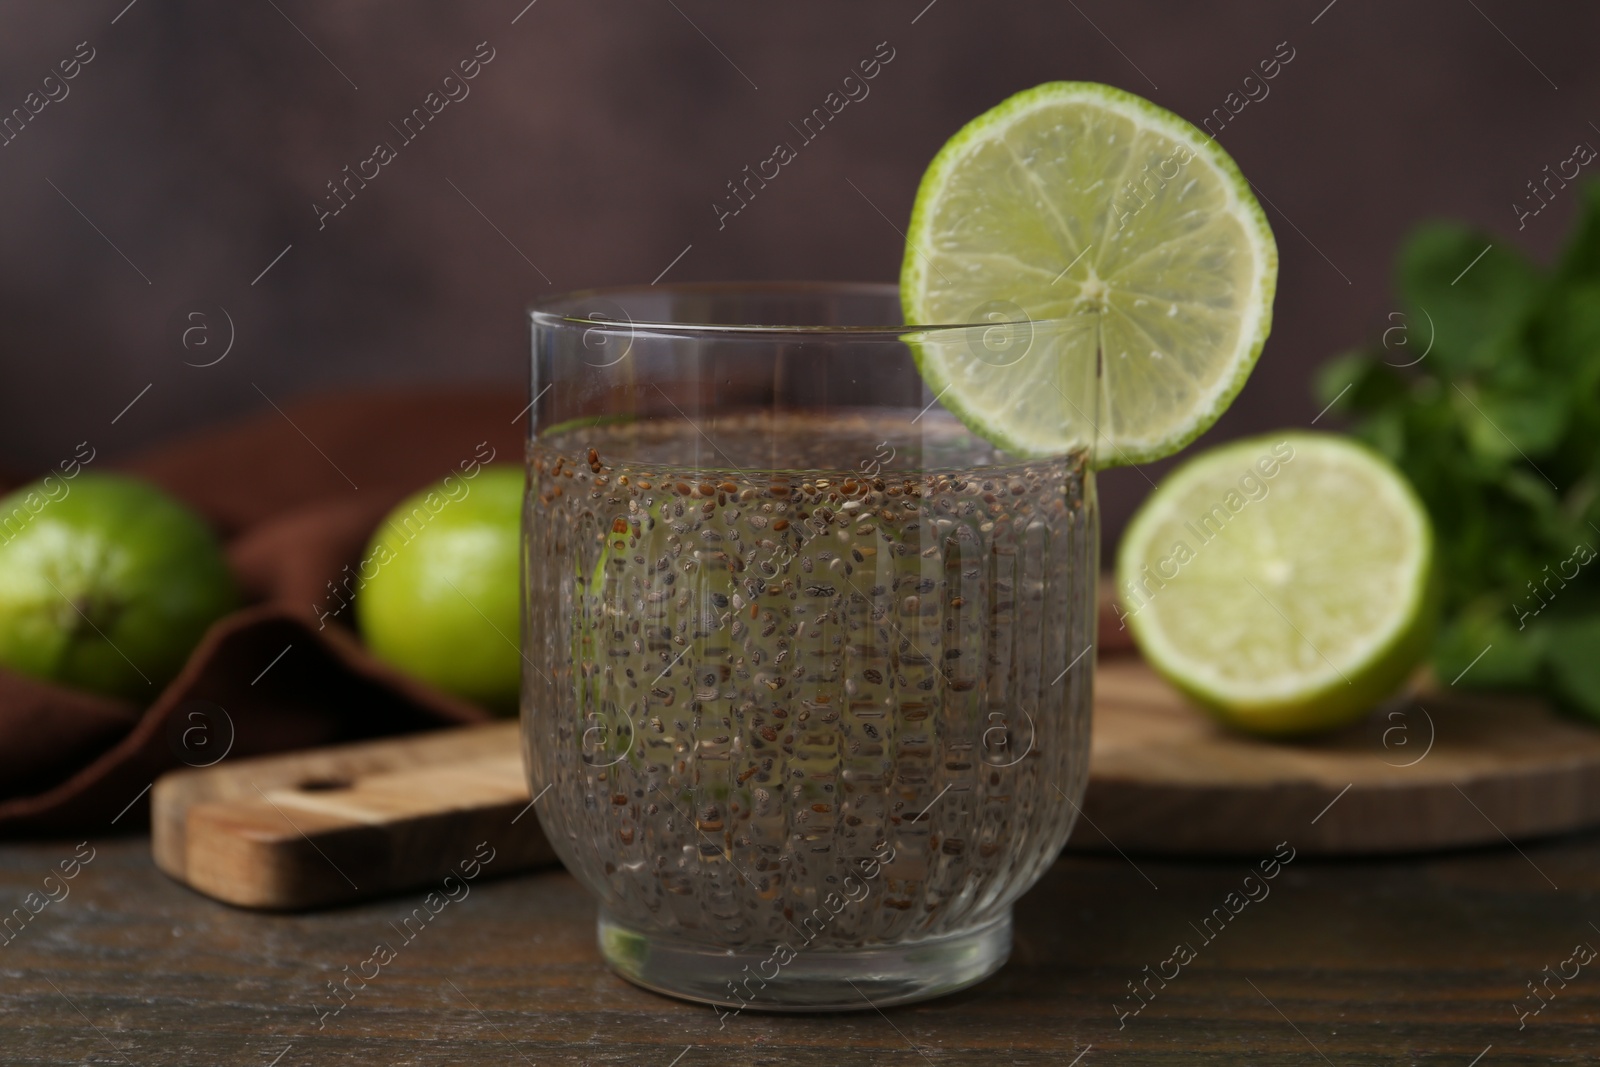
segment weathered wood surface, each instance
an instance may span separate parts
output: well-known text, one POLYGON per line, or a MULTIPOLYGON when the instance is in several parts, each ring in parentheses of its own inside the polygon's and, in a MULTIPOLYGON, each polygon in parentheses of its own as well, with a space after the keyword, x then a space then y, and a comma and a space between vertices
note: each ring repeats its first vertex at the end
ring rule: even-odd
MULTIPOLYGON (((0 947, 0 1061, 7 1065, 131 1064, 137 1067, 357 1065, 626 1065, 1073 1064, 1105 1064, 1433 1064, 1594 1063, 1600 1048, 1600 959, 1583 968, 1519 1031, 1514 1005, 1536 1006, 1525 984, 1570 959, 1578 942, 1600 946, 1600 835, 1409 860, 1321 860, 1299 855, 1207 943, 1194 927, 1245 883, 1246 863, 1069 854, 1019 903, 1017 951, 1000 975, 965 994, 906 1008, 817 1017, 743 1014, 720 1030, 715 1012, 636 990, 604 969, 593 943, 594 906, 572 879, 558 870, 494 880, 491 860, 465 898, 445 906, 406 943, 391 927, 424 903, 422 891, 335 911, 287 916, 231 910, 176 884, 155 870, 146 839, 101 840, 60 901, 49 904, 0 947), (394 944, 397 956, 338 1014, 319 1020, 328 980, 358 970, 380 940, 394 944), (1162 965, 1182 940, 1198 953, 1140 1013, 1119 1026, 1116 1005, 1131 1006, 1125 984, 1162 965)), ((0 906, 21 907, 28 893, 62 890, 45 875, 73 857, 76 842, 0 846, 0 906)))

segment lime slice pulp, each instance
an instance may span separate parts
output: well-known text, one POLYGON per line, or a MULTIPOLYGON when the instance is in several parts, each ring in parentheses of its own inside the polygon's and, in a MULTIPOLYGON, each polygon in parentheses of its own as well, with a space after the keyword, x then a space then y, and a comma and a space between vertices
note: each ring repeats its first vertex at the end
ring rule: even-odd
POLYGON ((1212 424, 1241 388, 1269 332, 1278 254, 1266 217, 1235 164, 1210 137, 1175 115, 1125 91, 1094 83, 1054 82, 1017 94, 961 129, 931 162, 916 196, 900 282, 906 321, 917 324, 1029 322, 1025 339, 1000 331, 1001 345, 913 341, 922 374, 933 392, 976 433, 1020 455, 1035 456, 1092 449, 1100 467, 1143 462, 1177 451, 1212 424))
POLYGON ((1336 435, 1297 431, 1238 441, 1203 453, 1171 473, 1147 500, 1124 533, 1115 572, 1123 616, 1148 661, 1179 688, 1231 724, 1257 734, 1286 735, 1328 729, 1357 719, 1401 685, 1426 651, 1435 614, 1433 536, 1426 511, 1405 478, 1377 453, 1336 435))

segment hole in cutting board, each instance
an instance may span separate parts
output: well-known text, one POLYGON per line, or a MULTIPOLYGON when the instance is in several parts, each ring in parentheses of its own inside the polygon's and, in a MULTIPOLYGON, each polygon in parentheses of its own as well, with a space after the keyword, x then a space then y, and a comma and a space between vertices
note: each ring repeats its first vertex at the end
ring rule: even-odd
POLYGON ((353 784, 349 779, 339 778, 318 778, 305 781, 298 784, 296 788, 306 792, 326 792, 342 790, 351 788, 353 784))

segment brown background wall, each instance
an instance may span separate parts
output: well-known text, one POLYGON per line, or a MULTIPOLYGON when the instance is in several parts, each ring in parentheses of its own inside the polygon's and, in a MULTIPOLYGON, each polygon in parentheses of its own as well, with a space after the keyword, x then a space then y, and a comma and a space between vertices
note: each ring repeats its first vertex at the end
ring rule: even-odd
MULTIPOLYGON (((1570 216, 1570 197, 1517 229, 1511 206, 1528 181, 1583 139, 1600 146, 1595 5, 1498 0, 1219 2, 828 0, 751 5, 674 0, 478 0, 472 3, 146 0, 8 2, 0 20, 0 112, 9 112, 84 40, 95 57, 14 141, 0 148, 0 466, 22 474, 56 462, 87 437, 108 456, 314 390, 382 382, 501 381, 522 390, 523 302, 555 289, 652 279, 688 247, 669 279, 778 278, 893 279, 916 180, 932 153, 961 123, 1014 91, 1051 78, 1103 80, 1133 90, 1198 122, 1285 40, 1295 58, 1219 137, 1268 199, 1283 258, 1275 332, 1257 374, 1212 438, 1312 420, 1308 374, 1321 360, 1387 326, 1390 257, 1397 238, 1421 216, 1466 216, 1542 258, 1555 248, 1570 216), (719 231, 712 204, 743 166, 758 161, 881 40, 895 51, 865 100, 849 106, 750 206, 719 231), (354 165, 484 40, 495 59, 341 214, 319 231, 312 205, 346 164, 354 165), (237 341, 224 361, 178 343, 188 311, 209 310, 218 346, 226 334, 217 307, 233 319, 237 341)), ((1122 471, 1104 482, 1112 527, 1147 486, 1142 474, 1122 471)))

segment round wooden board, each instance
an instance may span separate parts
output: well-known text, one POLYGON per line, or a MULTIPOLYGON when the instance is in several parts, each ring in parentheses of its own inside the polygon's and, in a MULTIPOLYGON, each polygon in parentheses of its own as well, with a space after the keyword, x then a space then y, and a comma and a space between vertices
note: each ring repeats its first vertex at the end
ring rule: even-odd
POLYGON ((1268 854, 1280 841, 1311 854, 1393 853, 1502 843, 1600 826, 1600 730, 1558 716, 1538 702, 1505 696, 1429 690, 1346 731, 1309 741, 1275 742, 1231 733, 1188 702, 1134 655, 1103 658, 1097 667, 1090 784, 1069 848, 1167 854, 1268 854))

